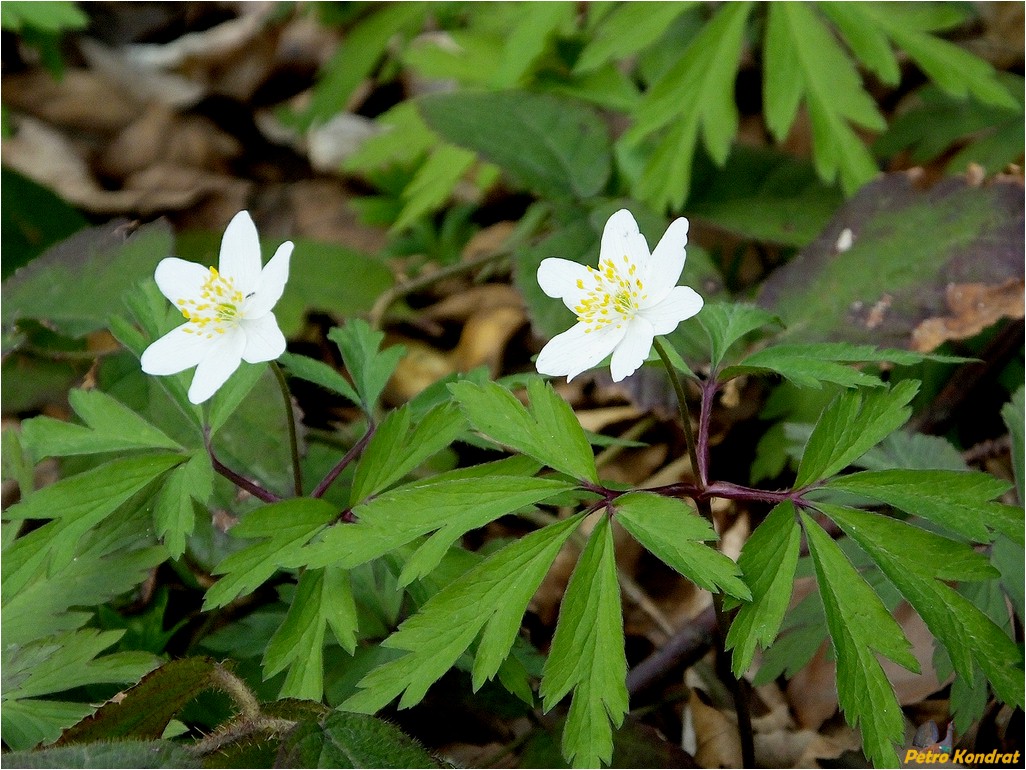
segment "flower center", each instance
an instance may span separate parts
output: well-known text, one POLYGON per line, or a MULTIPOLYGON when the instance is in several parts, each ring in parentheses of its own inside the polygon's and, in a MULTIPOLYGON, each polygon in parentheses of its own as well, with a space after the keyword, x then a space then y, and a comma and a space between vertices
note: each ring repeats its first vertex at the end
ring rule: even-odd
POLYGON ((583 299, 573 308, 578 320, 586 324, 585 334, 613 324, 618 328, 635 316, 641 301, 647 298, 641 278, 636 277, 637 266, 625 254, 620 268, 609 258, 600 261, 598 268, 587 267, 589 277, 577 281, 577 288, 587 292, 583 299))
POLYGON ((237 324, 242 317, 241 306, 245 298, 241 292, 235 288, 233 280, 221 275, 214 267, 210 267, 207 279, 201 287, 199 299, 177 299, 176 304, 183 315, 190 323, 184 331, 203 335, 210 339, 219 334, 224 334, 227 329, 237 324))

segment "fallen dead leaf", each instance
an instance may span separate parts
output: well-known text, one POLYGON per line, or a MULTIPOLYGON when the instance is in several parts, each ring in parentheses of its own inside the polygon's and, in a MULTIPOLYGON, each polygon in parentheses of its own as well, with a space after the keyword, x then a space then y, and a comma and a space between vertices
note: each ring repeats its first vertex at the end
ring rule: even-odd
POLYGON ((1020 319, 1024 317, 1024 281, 1016 279, 1010 279, 999 285, 990 285, 982 283, 950 284, 946 287, 945 298, 947 315, 926 319, 912 331, 912 348, 920 352, 931 352, 946 341, 964 339, 973 336, 1003 318, 1020 319))
POLYGON ((67 67, 61 80, 55 80, 46 70, 36 69, 2 77, 4 109, 30 115, 52 125, 87 133, 94 132, 107 135, 121 130, 137 119, 144 109, 144 102, 127 93, 114 81, 92 70, 67 67))

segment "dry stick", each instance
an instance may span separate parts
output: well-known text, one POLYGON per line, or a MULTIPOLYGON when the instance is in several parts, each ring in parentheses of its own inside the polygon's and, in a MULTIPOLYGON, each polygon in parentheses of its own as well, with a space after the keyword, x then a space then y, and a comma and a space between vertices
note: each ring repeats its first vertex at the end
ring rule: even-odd
POLYGON ((442 268, 434 272, 409 280, 390 289, 379 296, 370 310, 368 319, 371 326, 375 329, 380 329, 385 313, 394 302, 403 297, 426 288, 440 280, 469 272, 507 255, 509 251, 501 250, 494 252, 488 253, 472 259, 442 268))
MULTIPOLYGON (((749 768, 754 766, 754 742, 747 694, 742 685, 734 675, 726 660, 725 639, 728 623, 728 615, 723 611, 722 594, 713 592, 713 602, 717 623, 717 646, 718 658, 721 663, 720 672, 731 692, 737 719, 743 766, 749 768)), ((708 414, 702 413, 699 417, 700 434, 697 443, 690 421, 690 417, 683 385, 677 372, 670 361, 662 342, 659 338, 654 338, 654 346, 667 372, 676 393, 688 451, 694 472, 698 477, 698 485, 702 492, 709 481, 705 477, 708 446, 708 429, 710 418, 708 414)), ((711 526, 716 527, 708 497, 700 496, 695 499, 698 510, 711 526)), ((711 386, 708 382, 703 385, 701 405, 704 411, 710 408, 715 391, 715 380, 711 386)))

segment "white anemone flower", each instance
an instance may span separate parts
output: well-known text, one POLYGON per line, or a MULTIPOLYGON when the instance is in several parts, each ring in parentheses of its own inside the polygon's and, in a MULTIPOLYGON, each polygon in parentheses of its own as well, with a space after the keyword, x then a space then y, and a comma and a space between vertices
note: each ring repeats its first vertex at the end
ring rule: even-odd
POLYGON ((688 220, 680 217, 670 225, 652 253, 631 212, 624 209, 613 214, 606 223, 601 240, 598 269, 564 259, 548 258, 541 262, 537 275, 539 284, 547 296, 561 299, 576 315, 579 323, 552 339, 541 351, 535 366, 540 373, 553 376, 567 376, 568 380, 595 366, 612 353, 610 366, 612 379, 617 383, 634 373, 648 357, 655 336, 671 333, 680 322, 697 314, 703 306, 703 298, 690 287, 676 285, 685 264, 688 220))
POLYGON ((144 372, 156 375, 171 375, 195 366, 196 371, 187 395, 195 405, 206 401, 222 386, 243 361, 257 363, 276 359, 285 351, 286 343, 272 310, 282 295, 288 278, 293 242, 282 243, 266 266, 262 266, 260 245, 256 228, 248 212, 242 210, 228 224, 221 243, 218 268, 205 268, 198 264, 173 257, 164 259, 157 266, 154 278, 160 290, 181 312, 188 321, 151 344, 143 353, 141 363, 144 372))

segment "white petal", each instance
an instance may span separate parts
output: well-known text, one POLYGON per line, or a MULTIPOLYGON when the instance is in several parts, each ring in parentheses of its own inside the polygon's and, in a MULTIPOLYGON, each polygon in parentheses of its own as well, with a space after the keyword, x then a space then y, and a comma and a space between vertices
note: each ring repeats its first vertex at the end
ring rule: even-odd
POLYGON ((659 302, 654 305, 639 310, 638 315, 648 321, 652 326, 656 335, 668 334, 674 330, 680 322, 694 316, 702 309, 704 302, 702 297, 692 288, 685 286, 673 287, 671 292, 659 302))
POLYGON ((579 281, 586 287, 594 284, 585 266, 569 260, 558 258, 547 258, 542 261, 537 272, 537 280, 544 293, 550 297, 562 299, 565 305, 572 310, 577 306, 587 291, 578 286, 579 281))
POLYGON ((625 326, 617 328, 614 324, 586 334, 587 325, 583 323, 579 323, 553 338, 542 350, 536 362, 536 368, 540 373, 555 376, 567 376, 568 382, 581 373, 599 364, 616 346, 626 332, 625 326))
POLYGON ((242 358, 249 363, 257 363, 276 359, 285 351, 286 341, 277 324, 276 319, 273 313, 267 313, 256 319, 244 319, 241 323, 241 327, 245 334, 246 345, 242 353, 242 358))
POLYGON ((669 293, 670 289, 676 285, 681 275, 685 263, 687 238, 689 223, 687 219, 682 217, 674 221, 667 229, 654 250, 645 272, 645 279, 649 287, 650 300, 655 304, 669 293))
POLYGON ((232 329, 213 340, 208 341, 207 353, 199 363, 188 393, 189 400, 196 405, 207 400, 221 387, 240 365, 242 357, 242 351, 246 343, 245 335, 241 334, 238 329, 232 329))
POLYGON ((162 260, 156 267, 154 278, 162 294, 174 304, 181 299, 198 299, 203 284, 209 276, 209 270, 201 265, 175 257, 170 257, 162 260))
POLYGON ((209 351, 209 340, 198 334, 186 332, 190 325, 186 323, 178 327, 152 343, 145 349, 141 357, 142 370, 148 374, 159 375, 168 375, 177 373, 197 365, 209 351))
POLYGON ((640 232, 637 224, 632 214, 627 209, 621 209, 612 215, 606 223, 601 239, 600 254, 600 260, 610 259, 619 267, 624 266, 623 257, 626 256, 630 262, 643 266, 649 258, 649 252, 648 245, 644 237, 640 232))
POLYGON ((235 288, 247 295, 258 287, 262 264, 260 246, 256 228, 248 212, 242 210, 229 222, 222 239, 219 260, 219 270, 224 276, 233 280, 235 288))
POLYGON ((653 327, 645 318, 637 316, 628 323, 625 334, 613 353, 610 366, 613 382, 619 382, 635 372, 647 358, 652 346, 654 335, 653 327))
POLYGON ((280 245, 272 258, 263 269, 253 296, 244 304, 243 313, 246 318, 258 318, 268 313, 275 305, 282 295, 289 276, 290 259, 293 249, 293 242, 287 241, 280 245))

